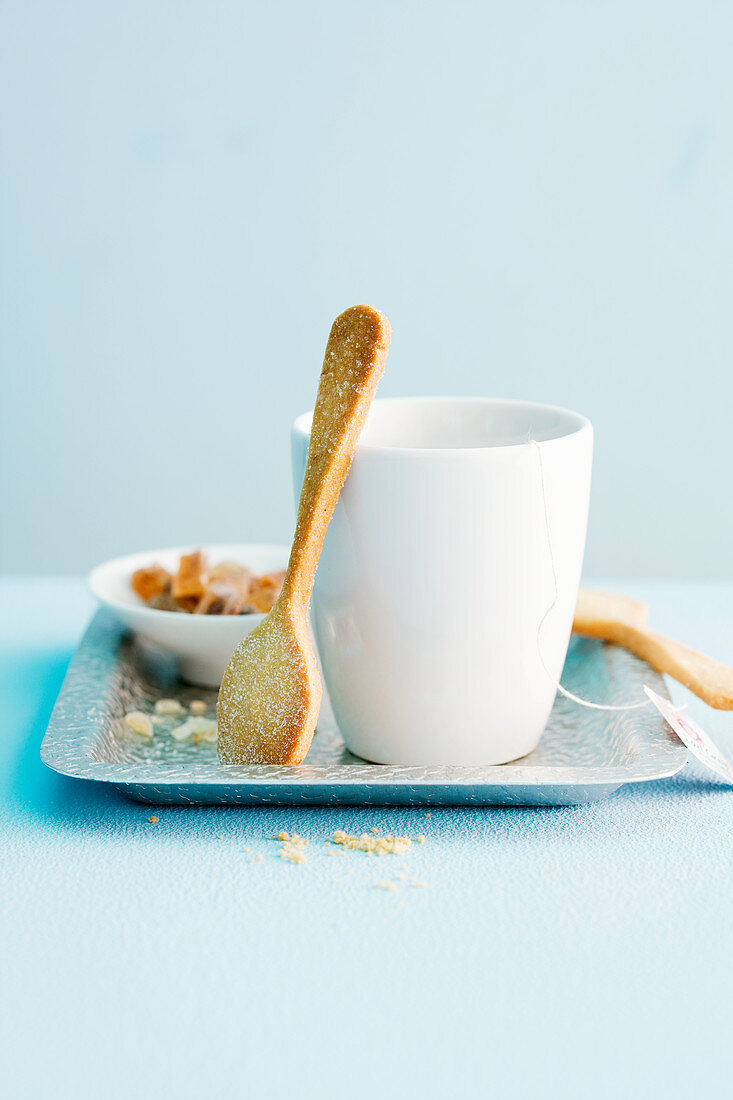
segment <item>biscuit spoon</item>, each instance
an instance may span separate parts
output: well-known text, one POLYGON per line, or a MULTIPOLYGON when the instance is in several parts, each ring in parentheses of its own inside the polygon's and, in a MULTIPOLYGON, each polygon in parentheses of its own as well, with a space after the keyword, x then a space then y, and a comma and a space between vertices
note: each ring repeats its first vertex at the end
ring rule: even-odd
POLYGON ((236 647, 222 681, 217 706, 219 760, 224 764, 300 764, 304 759, 313 737, 321 696, 320 678, 308 630, 306 615, 324 537, 385 363, 391 332, 387 319, 371 306, 361 305, 346 310, 334 321, 327 345, 313 417, 309 450, 290 558, 280 596, 262 623, 236 647))
POLYGON ((647 610, 644 604, 626 597, 584 589, 579 593, 573 626, 576 633, 615 643, 635 654, 661 673, 665 673, 685 686, 712 708, 733 711, 733 669, 707 656, 651 631, 646 625, 647 610))

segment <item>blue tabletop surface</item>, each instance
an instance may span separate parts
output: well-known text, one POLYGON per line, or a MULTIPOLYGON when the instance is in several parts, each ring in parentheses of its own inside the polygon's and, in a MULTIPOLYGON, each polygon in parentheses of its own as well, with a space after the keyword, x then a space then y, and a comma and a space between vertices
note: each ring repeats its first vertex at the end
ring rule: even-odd
MULTIPOLYGON (((181 1097, 235 1095, 300 1098, 494 1095, 584 1097, 724 1095, 733 1073, 731 948, 733 791, 692 763, 673 779, 627 787, 603 803, 558 809, 409 809, 284 809, 146 808, 100 785, 63 778, 42 767, 38 749, 70 656, 93 606, 80 581, 15 579, 0 583, 2 704, 0 836, 1 1092, 7 1097, 181 1097), (359 833, 372 829, 427 837, 404 857, 329 856, 324 840, 336 827, 359 833), (284 863, 269 836, 284 828, 310 838, 307 864, 284 863), (408 878, 393 892, 374 887, 377 881, 395 877, 403 862, 408 878)), ((624 584, 616 587, 649 600, 654 626, 733 664, 733 585, 624 584)), ((733 756, 733 714, 714 714, 674 685, 673 692, 733 756)))

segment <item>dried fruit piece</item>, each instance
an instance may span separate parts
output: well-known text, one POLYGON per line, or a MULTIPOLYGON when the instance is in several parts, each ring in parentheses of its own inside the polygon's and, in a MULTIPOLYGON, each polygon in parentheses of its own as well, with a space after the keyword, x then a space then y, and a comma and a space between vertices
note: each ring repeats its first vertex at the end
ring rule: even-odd
POLYGON ((262 588, 255 584, 250 594, 249 603, 253 610, 258 613, 265 614, 271 610, 277 599, 278 594, 275 589, 266 587, 262 588))
POLYGON ((275 571, 253 579, 249 595, 248 609, 255 612, 265 614, 273 607, 280 593, 285 573, 281 571, 275 571))
POLYGON ((170 591, 166 591, 152 597, 148 601, 148 606, 154 609, 170 612, 181 612, 181 607, 173 597, 170 591))
POLYGON ((134 572, 131 579, 131 586, 137 595, 143 600, 147 602, 170 591, 171 576, 168 571, 155 562, 150 566, 139 569, 134 572))
POLYGON ((172 595, 178 602, 195 599, 197 603, 205 591, 207 580, 207 568, 206 557, 203 551, 196 551, 181 555, 178 571, 172 581, 172 595))
POLYGON ((225 561, 214 567, 209 572, 208 585, 194 611, 198 614, 220 614, 237 615, 243 612, 248 601, 253 579, 251 571, 238 563, 225 561))
POLYGON ((230 584, 219 581, 214 581, 209 583, 205 592, 194 608, 194 614, 217 615, 238 615, 242 613, 247 598, 242 594, 242 590, 230 584))
POLYGON ((265 614, 273 607, 280 593, 284 577, 284 571, 273 571, 256 578, 249 568, 237 561, 223 561, 209 568, 205 550, 198 550, 180 556, 178 570, 172 576, 162 567, 156 564, 137 571, 131 580, 133 589, 152 609, 211 615, 236 615, 255 612, 265 614))
POLYGON ((256 576, 244 565, 237 561, 223 561, 209 567, 205 550, 196 550, 180 555, 177 571, 172 575, 160 565, 154 564, 134 572, 131 581, 133 589, 150 607, 167 612, 185 612, 198 615, 241 615, 254 612, 264 615, 272 608, 281 592, 285 574, 281 569, 256 576))
POLYGON ((230 561, 224 561, 211 568, 209 574, 210 580, 220 581, 233 584, 248 591, 251 584, 254 578, 254 574, 245 566, 239 563, 230 561))
POLYGON ((282 587, 285 576, 285 570, 275 570, 262 575, 257 578, 260 586, 267 587, 274 587, 279 591, 282 587))

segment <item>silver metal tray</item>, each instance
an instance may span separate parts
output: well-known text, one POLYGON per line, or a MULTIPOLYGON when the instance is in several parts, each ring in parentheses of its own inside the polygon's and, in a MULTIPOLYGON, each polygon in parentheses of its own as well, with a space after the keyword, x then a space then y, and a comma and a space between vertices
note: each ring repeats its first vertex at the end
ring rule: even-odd
MULTIPOLYGON (((687 760, 686 749, 654 708, 616 713, 586 710, 559 695, 538 750, 513 764, 479 767, 398 767, 368 764, 346 751, 325 697, 318 728, 306 763, 300 766, 223 766, 218 763, 215 745, 176 741, 166 733, 157 734, 152 741, 140 742, 126 735, 123 716, 133 708, 151 712, 156 699, 174 697, 185 703, 202 698, 214 709, 216 692, 184 685, 177 677, 175 663, 168 654, 133 639, 108 611, 100 611, 93 619, 70 666, 42 744, 41 758, 48 767, 69 776, 109 783, 136 800, 153 803, 200 804, 558 805, 583 803, 606 797, 623 784, 657 779, 677 772, 687 760)), ((616 647, 573 636, 562 680, 570 690, 593 701, 620 704, 639 701, 644 682, 667 698, 664 682, 649 666, 616 647)))

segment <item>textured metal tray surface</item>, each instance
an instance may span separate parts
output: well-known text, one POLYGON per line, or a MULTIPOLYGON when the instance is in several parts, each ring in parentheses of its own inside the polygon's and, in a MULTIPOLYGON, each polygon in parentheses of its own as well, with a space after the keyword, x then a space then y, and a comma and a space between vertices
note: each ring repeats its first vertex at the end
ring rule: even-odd
MULTIPOLYGON (((124 714, 133 709, 151 711, 157 698, 174 697, 184 703, 203 698, 213 709, 216 693, 184 684, 177 678, 175 662, 165 653, 133 639, 107 610, 94 617, 70 666, 44 738, 40 756, 50 768, 70 776, 111 783, 131 797, 151 803, 269 804, 546 805, 581 803, 605 797, 624 783, 651 780, 676 773, 688 759, 686 749, 654 708, 614 713, 583 709, 559 695, 538 749, 515 764, 479 767, 399 767, 366 763, 346 751, 325 697, 317 731, 306 763, 300 766, 223 766, 218 763, 215 745, 178 742, 163 733, 144 743, 125 733, 124 714)), ((597 702, 621 704, 640 701, 644 682, 666 697, 663 679, 647 665, 619 648, 573 636, 563 677, 564 683, 577 694, 597 702)))

